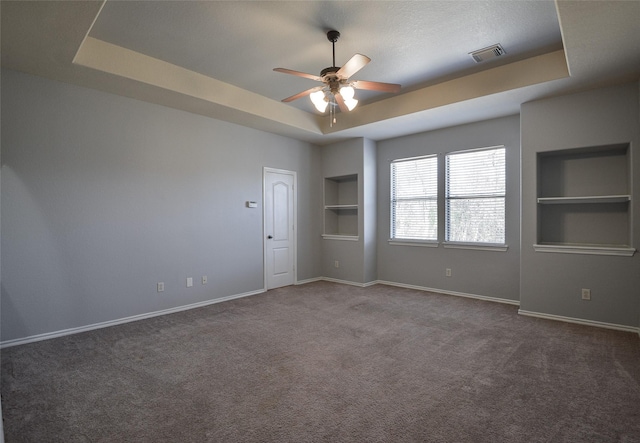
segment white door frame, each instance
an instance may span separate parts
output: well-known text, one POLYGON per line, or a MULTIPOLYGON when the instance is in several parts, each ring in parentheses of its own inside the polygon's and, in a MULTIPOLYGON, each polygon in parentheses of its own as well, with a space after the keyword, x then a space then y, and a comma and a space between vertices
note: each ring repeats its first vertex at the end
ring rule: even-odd
POLYGON ((263 205, 263 222, 262 226, 263 240, 263 263, 264 291, 268 290, 267 276, 268 272, 267 261, 267 235, 265 227, 266 227, 266 212, 265 208, 266 204, 266 177, 267 173, 273 173, 284 174, 293 176, 293 225, 294 235, 292 240, 293 258, 293 267, 294 285, 298 283, 297 272, 297 196, 297 175, 296 171, 272 168, 268 167, 263 167, 263 205))

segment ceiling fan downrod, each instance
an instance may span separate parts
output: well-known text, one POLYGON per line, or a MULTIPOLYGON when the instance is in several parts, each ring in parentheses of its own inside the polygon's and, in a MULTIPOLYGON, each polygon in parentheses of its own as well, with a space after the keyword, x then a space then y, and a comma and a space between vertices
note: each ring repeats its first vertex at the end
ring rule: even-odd
POLYGON ((341 34, 337 31, 335 30, 331 30, 327 32, 327 36, 328 40, 332 42, 333 52, 333 67, 335 67, 335 42, 339 39, 340 35, 341 34))

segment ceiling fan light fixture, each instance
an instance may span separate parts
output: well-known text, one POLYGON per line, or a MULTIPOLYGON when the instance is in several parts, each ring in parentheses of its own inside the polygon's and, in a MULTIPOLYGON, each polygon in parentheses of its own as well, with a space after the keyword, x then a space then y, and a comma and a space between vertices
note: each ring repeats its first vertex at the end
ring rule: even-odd
POLYGON ((342 98, 345 105, 350 112, 358 105, 358 100, 354 99, 355 91, 353 87, 349 85, 345 85, 340 88, 339 92, 342 98))
POLYGON ((347 107, 349 111, 351 111, 357 106, 358 102, 358 100, 352 98, 350 99, 344 99, 344 102, 347 107))
POLYGON ((355 92, 354 88, 352 86, 346 85, 348 86, 342 86, 340 89, 340 93, 345 101, 345 102, 349 100, 354 98, 355 92))
POLYGON ((328 105, 328 101, 326 100, 324 91, 320 90, 321 91, 317 91, 310 94, 310 98, 315 107, 319 112, 324 113, 328 105))

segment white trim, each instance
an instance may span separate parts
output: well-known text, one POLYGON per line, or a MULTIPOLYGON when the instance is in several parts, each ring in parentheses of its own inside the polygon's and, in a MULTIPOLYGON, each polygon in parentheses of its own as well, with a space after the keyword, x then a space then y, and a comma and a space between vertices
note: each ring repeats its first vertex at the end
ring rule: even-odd
POLYGON ((519 300, 515 300, 479 295, 446 290, 426 287, 401 283, 378 280, 377 283, 380 284, 424 291, 469 298, 512 305, 519 306, 520 304, 519 300))
POLYGON ((348 235, 330 234, 323 234, 322 237, 326 240, 331 240, 352 241, 357 241, 359 240, 359 236, 348 235))
POLYGON ((378 281, 373 281, 365 283, 354 282, 327 277, 321 277, 320 279, 323 281, 333 282, 336 283, 348 285, 360 287, 367 287, 372 286, 378 283, 378 281))
POLYGON ((313 278, 297 281, 293 284, 297 285, 301 285, 316 282, 321 281, 324 279, 321 277, 315 277, 317 278, 313 278))
POLYGON ((414 161, 428 158, 437 157, 441 154, 437 153, 434 153, 436 154, 430 154, 412 157, 405 158, 401 158, 390 160, 389 159, 389 163, 399 163, 403 162, 414 161))
POLYGON ((77 50, 72 61, 72 64, 76 64, 76 60, 82 48, 82 47, 89 36, 91 31, 102 11, 104 7, 107 2, 107 0, 103 0, 102 4, 101 4, 99 9, 91 24, 87 30, 80 45, 79 45, 77 50))
POLYGON ((506 155, 506 150, 505 145, 500 144, 500 145, 491 146, 485 147, 479 147, 467 149, 464 149, 453 151, 444 152, 443 154, 446 156, 450 155, 454 155, 472 152, 477 152, 489 150, 505 149, 505 153, 506 155))
MULTIPOLYGON (((222 297, 214 299, 176 307, 99 323, 16 339, 0 342, 0 349, 76 334, 160 316, 203 307, 232 300, 265 293, 267 289, 263 289, 222 297)), ((364 283, 360 283, 325 277, 317 277, 296 282, 295 285, 299 285, 322 281, 326 281, 360 287, 368 287, 379 284, 417 290, 476 299, 519 306, 519 301, 458 292, 380 280, 364 283)), ((636 333, 640 336, 640 327, 635 327, 596 321, 535 312, 519 309, 517 314, 527 316, 610 329, 636 333)))
POLYGON ((605 203, 623 203, 631 201, 631 195, 605 195, 603 196, 592 196, 570 197, 540 197, 537 199, 537 203, 542 204, 582 204, 605 203))
POLYGON ((508 245, 504 244, 478 243, 456 242, 444 242, 442 247, 449 249, 459 249, 480 250, 484 251, 505 252, 508 250, 508 245))
POLYGON ((519 309, 518 314, 525 316, 533 317, 564 322, 609 329, 618 330, 628 332, 638 333, 640 336, 640 328, 629 326, 610 323, 597 321, 563 316, 536 312, 519 309))
POLYGON ((581 245, 559 244, 534 244, 533 247, 536 252, 549 253, 560 253, 575 254, 596 255, 619 256, 632 257, 637 250, 634 248, 623 246, 593 246, 581 245))
POLYGON ((350 209, 355 210, 359 209, 357 204, 337 204, 335 205, 325 205, 325 209, 350 209))
POLYGON ((389 239, 388 242, 389 245, 406 246, 410 246, 427 247, 436 248, 440 245, 438 241, 428 240, 423 240, 401 239, 389 239))
POLYGON ((264 293, 267 291, 263 288, 258 290, 218 298, 153 312, 112 320, 79 327, 30 336, 23 338, 16 339, 0 342, 0 350, 8 347, 26 344, 60 337, 118 325, 122 324, 150 318, 203 307, 214 304, 264 293))
POLYGON ((297 280, 297 262, 297 240, 298 224, 297 209, 298 205, 297 198, 298 194, 297 193, 297 172, 288 170, 267 167, 263 167, 263 187, 262 204, 263 220, 262 224, 263 246, 263 285, 266 291, 268 284, 267 249, 267 241, 265 229, 266 223, 266 212, 265 208, 266 196, 266 179, 267 173, 273 173, 293 176, 293 229, 294 233, 292 241, 293 257, 293 285, 297 280))

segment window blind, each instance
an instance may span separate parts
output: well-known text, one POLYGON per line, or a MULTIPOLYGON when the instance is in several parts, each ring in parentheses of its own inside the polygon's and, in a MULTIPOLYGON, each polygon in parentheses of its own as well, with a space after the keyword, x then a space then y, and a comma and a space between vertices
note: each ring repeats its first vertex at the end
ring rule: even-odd
POLYGON ((505 240, 505 151, 504 147, 465 151, 447 154, 445 159, 446 205, 445 211, 446 216, 445 241, 464 242, 495 243, 504 244, 505 240))
POLYGON ((398 160, 391 163, 391 239, 437 240, 437 184, 438 180, 437 155, 417 158, 398 160))

